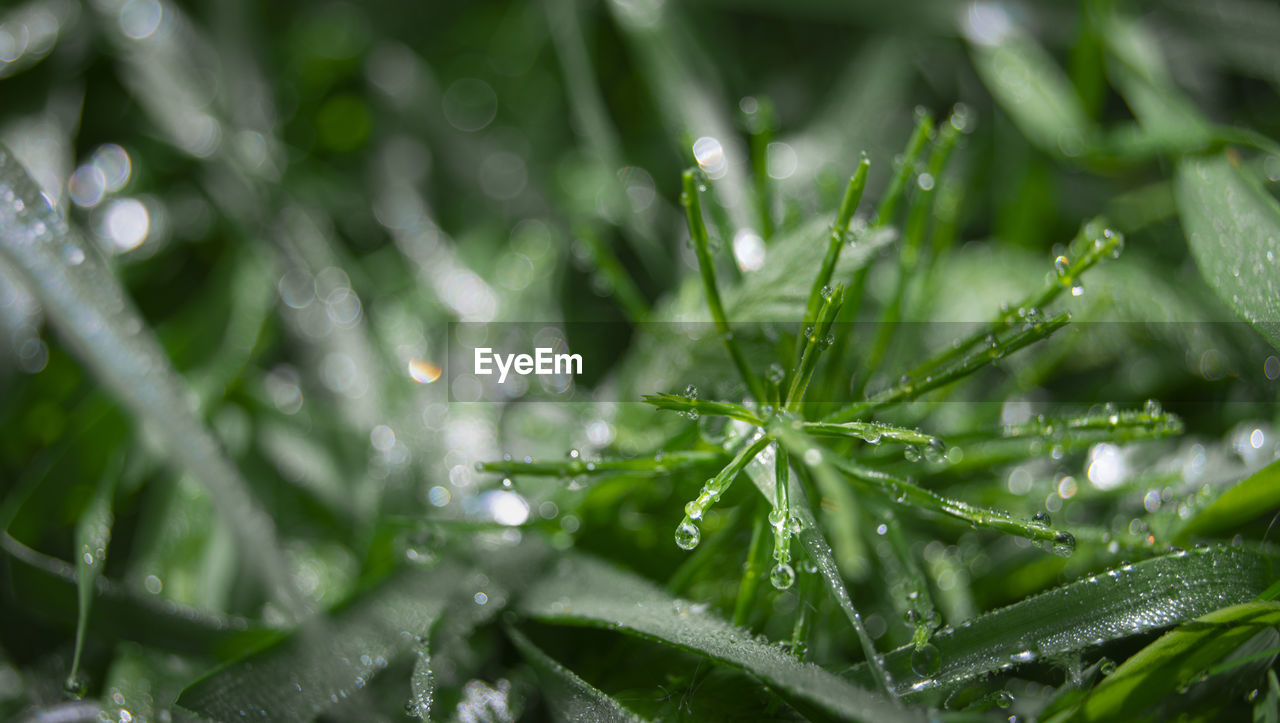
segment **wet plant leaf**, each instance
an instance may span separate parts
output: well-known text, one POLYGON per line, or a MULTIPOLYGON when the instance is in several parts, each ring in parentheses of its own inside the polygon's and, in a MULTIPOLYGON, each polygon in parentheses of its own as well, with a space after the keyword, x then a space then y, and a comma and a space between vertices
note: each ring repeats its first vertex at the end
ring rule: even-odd
POLYGON ((618 702, 584 680, 549 656, 518 630, 508 627, 507 634, 525 659, 535 671, 557 720, 566 721, 638 721, 642 719, 629 711, 618 702))
POLYGON ((1181 542, 1200 536, 1229 533, 1242 524, 1263 514, 1269 514, 1280 506, 1280 461, 1272 463, 1233 485, 1188 521, 1177 536, 1181 542))
POLYGON ((803 711, 810 708, 847 719, 885 721, 923 719, 918 713, 897 707, 869 691, 861 689, 815 665, 796 661, 778 646, 761 641, 709 613, 704 606, 672 598, 647 581, 601 561, 582 555, 573 555, 560 560, 552 574, 532 587, 518 603, 519 612, 541 622, 606 628, 633 635, 698 654, 751 674, 803 711))
POLYGON ((1201 274, 1222 299, 1276 348, 1280 350, 1280 203, 1263 191, 1227 153, 1184 158, 1178 165, 1175 184, 1179 215, 1201 274))
POLYGON ((1075 720, 1088 721, 1134 719, 1182 687, 1188 686, 1220 660, 1262 631, 1280 626, 1280 604, 1251 602, 1214 611, 1182 624, 1134 655, 1096 686, 1093 691, 1072 710, 1060 714, 1053 720, 1075 720))
POLYGON ((935 635, 932 641, 940 653, 941 664, 937 673, 924 677, 911 671, 911 645, 886 654, 886 663, 901 692, 907 696, 939 688, 946 689, 960 683, 1062 653, 1082 650, 1114 640, 1167 627, 1225 607, 1251 600, 1273 581, 1275 559, 1236 547, 1214 547, 1173 554, 1099 573, 985 614, 935 635))

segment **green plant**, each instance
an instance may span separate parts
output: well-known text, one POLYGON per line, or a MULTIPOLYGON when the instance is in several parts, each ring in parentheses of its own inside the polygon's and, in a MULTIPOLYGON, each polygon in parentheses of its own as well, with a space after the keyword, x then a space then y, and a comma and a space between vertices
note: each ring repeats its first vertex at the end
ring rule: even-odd
POLYGON ((0 270, 0 374, 0 718, 555 719, 1079 720, 1277 718, 1280 618, 1272 525, 1280 494, 1277 406, 1280 229, 1276 10, 1248 0, 1130 6, 1091 0, 1073 11, 989 3, 852 4, 482 3, 455 8, 345 5, 38 0, 0 12, 0 270), (444 363, 458 329, 498 334, 504 322, 536 322, 589 360, 567 403, 458 403, 469 380, 444 363))

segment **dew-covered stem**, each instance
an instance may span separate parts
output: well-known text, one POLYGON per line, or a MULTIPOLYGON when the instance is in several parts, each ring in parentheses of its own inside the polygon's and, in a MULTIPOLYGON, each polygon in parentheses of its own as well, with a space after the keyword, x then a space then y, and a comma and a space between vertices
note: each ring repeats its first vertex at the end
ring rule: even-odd
POLYGON ((841 252, 846 243, 850 224, 860 202, 866 183, 870 162, 864 154, 855 173, 849 180, 828 239, 828 247, 818 274, 815 278, 806 305, 802 327, 815 323, 820 305, 824 302, 823 289, 829 286, 841 252))
POLYGON ((792 382, 785 399, 785 407, 791 412, 799 409, 816 367, 819 354, 831 344, 831 328, 839 309, 843 302, 843 287, 838 283, 834 289, 826 287, 820 297, 822 301, 814 324, 807 326, 802 333, 803 347, 797 367, 792 377, 792 382))
POLYGON ((885 503, 877 506, 873 526, 877 539, 872 546, 886 570, 892 591, 892 597, 899 611, 913 628, 912 644, 920 646, 927 642, 939 620, 926 577, 903 532, 901 524, 893 510, 885 503))
POLYGON ((873 225, 879 226, 891 224, 914 171, 919 158, 926 144, 934 134, 934 122, 931 113, 924 109, 917 116, 916 124, 900 159, 896 159, 894 173, 878 205, 873 225))
POLYGON ((970 375, 1002 358, 1050 335, 1067 324, 1070 318, 1066 313, 1046 320, 1029 321, 1012 331, 1000 336, 989 337, 989 345, 985 348, 974 349, 933 372, 921 375, 907 376, 897 384, 863 401, 848 405, 824 418, 824 422, 840 422, 857 420, 877 409, 895 405, 918 397, 928 392, 970 375))
POLYGON ((935 436, 915 430, 877 422, 849 422, 843 423, 805 422, 800 426, 806 433, 816 436, 856 438, 872 444, 877 444, 883 441, 899 442, 911 445, 922 445, 937 446, 941 444, 941 440, 935 436))
POLYGON ((944 123, 930 155, 926 170, 919 176, 909 209, 897 265, 894 289, 888 303, 884 308, 868 360, 855 388, 859 392, 865 387, 865 381, 880 367, 902 314, 902 307, 909 283, 914 278, 923 253, 926 229, 933 214, 936 190, 958 140, 959 132, 956 123, 944 123))
POLYGON ((1116 258, 1124 248, 1124 235, 1107 227, 1103 219, 1097 218, 1084 223, 1068 247, 1077 251, 1074 261, 1062 256, 1055 259, 1054 270, 1047 275, 1044 285, 1018 303, 1003 310, 995 319, 940 353, 926 360, 911 370, 910 374, 916 376, 924 374, 966 353, 992 335, 1009 326, 1043 314, 1045 307, 1068 289, 1075 295, 1081 290, 1080 279, 1083 273, 1105 258, 1116 258))
POLYGON ((271 518, 252 497, 247 484, 198 415, 183 380, 173 368, 162 347, 100 255, 51 208, 29 176, 7 149, 0 148, 0 254, 19 271, 72 351, 137 419, 143 420, 157 436, 173 463, 204 483, 221 517, 235 532, 237 541, 262 584, 292 617, 304 614, 301 598, 289 576, 271 518))
POLYGON ((763 421, 753 412, 744 406, 730 402, 700 399, 696 397, 668 394, 644 395, 643 401, 660 409, 675 411, 683 413, 713 416, 722 416, 746 422, 755 426, 763 426, 763 421))
POLYGON ((683 190, 681 198, 686 212, 686 219, 693 243, 710 312, 718 332, 734 364, 753 397, 762 404, 766 398, 764 387, 749 365, 732 332, 717 287, 713 259, 710 252, 708 235, 701 208, 699 186, 696 170, 686 169, 683 175, 683 190))
POLYGON ((477 471, 507 475, 553 477, 602 476, 622 473, 635 474, 667 474, 674 471, 715 464, 723 463, 726 456, 724 452, 695 450, 681 451, 664 451, 652 457, 643 458, 599 460, 595 461, 571 458, 560 460, 502 460, 476 463, 477 471))
POLYGON ((964 521, 976 528, 989 529, 1024 538, 1047 546, 1056 553, 1066 555, 1075 550, 1075 539, 1070 533, 1053 528, 1041 521, 1025 521, 1016 518, 1010 513, 974 506, 962 501, 944 497, 904 479, 876 469, 869 468, 839 457, 831 452, 826 452, 832 459, 832 464, 857 486, 874 491, 897 503, 942 514, 964 521))

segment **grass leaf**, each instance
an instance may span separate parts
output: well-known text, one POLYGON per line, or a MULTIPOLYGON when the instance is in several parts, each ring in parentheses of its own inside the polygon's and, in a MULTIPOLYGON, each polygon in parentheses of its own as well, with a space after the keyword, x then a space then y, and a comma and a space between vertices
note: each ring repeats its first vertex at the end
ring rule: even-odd
POLYGON ((1177 539, 1184 542, 1198 536, 1227 533, 1233 531, 1240 525, 1260 515, 1269 513, 1280 506, 1280 460, 1259 470, 1232 486, 1194 516, 1178 534, 1177 539))
POLYGON ((618 702, 590 684, 552 658, 515 628, 507 627, 507 634, 525 659, 534 670, 557 720, 566 721, 637 721, 642 720, 618 702))
POLYGON ((696 605, 670 597, 649 582, 596 559, 577 554, 565 558, 556 566, 555 572, 531 588, 517 606, 522 613, 541 622, 608 628, 698 654, 752 674, 786 699, 803 708, 815 708, 830 715, 859 720, 888 721, 921 719, 918 714, 898 707, 871 692, 859 688, 817 666, 796 661, 779 647, 760 642, 745 630, 736 628, 696 605))
POLYGON ((911 669, 912 645, 905 646, 886 655, 886 664, 905 695, 956 685, 1018 665, 1177 624, 1231 604, 1246 602, 1264 590, 1274 578, 1273 558, 1234 547, 1217 547, 1172 554, 1090 576, 986 614, 935 635, 932 641, 940 653, 941 666, 935 674, 922 677, 911 669))
POLYGON ((1175 184, 1179 214, 1193 254, 1204 278, 1222 299, 1275 347, 1280 349, 1280 204, 1259 187, 1227 154, 1184 158, 1178 165, 1175 184))

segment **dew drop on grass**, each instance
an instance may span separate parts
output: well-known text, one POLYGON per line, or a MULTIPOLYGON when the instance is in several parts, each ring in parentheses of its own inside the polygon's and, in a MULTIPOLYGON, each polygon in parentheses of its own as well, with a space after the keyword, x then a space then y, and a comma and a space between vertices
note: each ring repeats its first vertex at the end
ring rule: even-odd
POLYGON ((907 461, 914 462, 920 461, 921 457, 921 452, 919 448, 913 445, 908 445, 904 450, 904 456, 907 461))
POLYGON ((768 515, 768 521, 773 528, 780 530, 786 522, 786 512, 779 508, 774 508, 768 515))
POLYGON ((576 460, 580 458, 580 451, 576 449, 570 449, 567 453, 567 457, 572 460, 576 460))
POLYGON ((937 647, 931 643, 926 642, 912 651, 910 662, 912 670, 918 675, 923 677, 935 674, 941 667, 941 654, 937 647))
POLYGON ((1107 676, 1115 672, 1117 666, 1115 662, 1105 658, 1100 664, 1099 671, 1102 675, 1107 676))
POLYGON ((1066 275, 1070 267, 1069 259, 1063 255, 1058 255, 1054 261, 1054 268, 1057 275, 1061 277, 1066 275))
POLYGON ((834 291, 832 287, 828 285, 824 285, 820 292, 822 299, 826 300, 830 300, 834 291))
POLYGON ((686 516, 693 520, 699 520, 702 516, 702 510, 699 506, 696 501, 691 501, 685 505, 684 509, 686 516))
POLYGON ((1083 295, 1084 291, 1084 287, 1082 283, 1077 280, 1072 284, 1070 288, 1070 292, 1073 297, 1079 297, 1083 295))
POLYGON ((946 457, 946 446, 939 438, 932 438, 924 449, 924 455, 927 460, 932 463, 942 463, 946 457))
POLYGON ((1032 520, 1033 523, 1039 525, 1048 526, 1052 524, 1050 516, 1045 512, 1038 512, 1033 515, 1032 520))
POLYGON ((674 537, 676 544, 682 549, 687 551, 692 550, 697 547, 700 541, 700 530, 692 521, 686 520, 681 523, 676 529, 674 537))
POLYGON ((995 702, 998 707, 1006 709, 1010 707, 1014 701, 1014 697, 1013 694, 1006 690, 1000 690, 995 697, 995 702))
POLYGON ((790 564, 780 563, 774 566, 770 574, 770 581, 774 588, 781 591, 791 588, 795 581, 796 577, 796 573, 790 564))
POLYGON ((1055 537, 1052 547, 1052 552, 1057 555, 1063 557, 1067 557, 1073 554, 1077 545, 1076 539, 1070 533, 1062 532, 1055 537))

